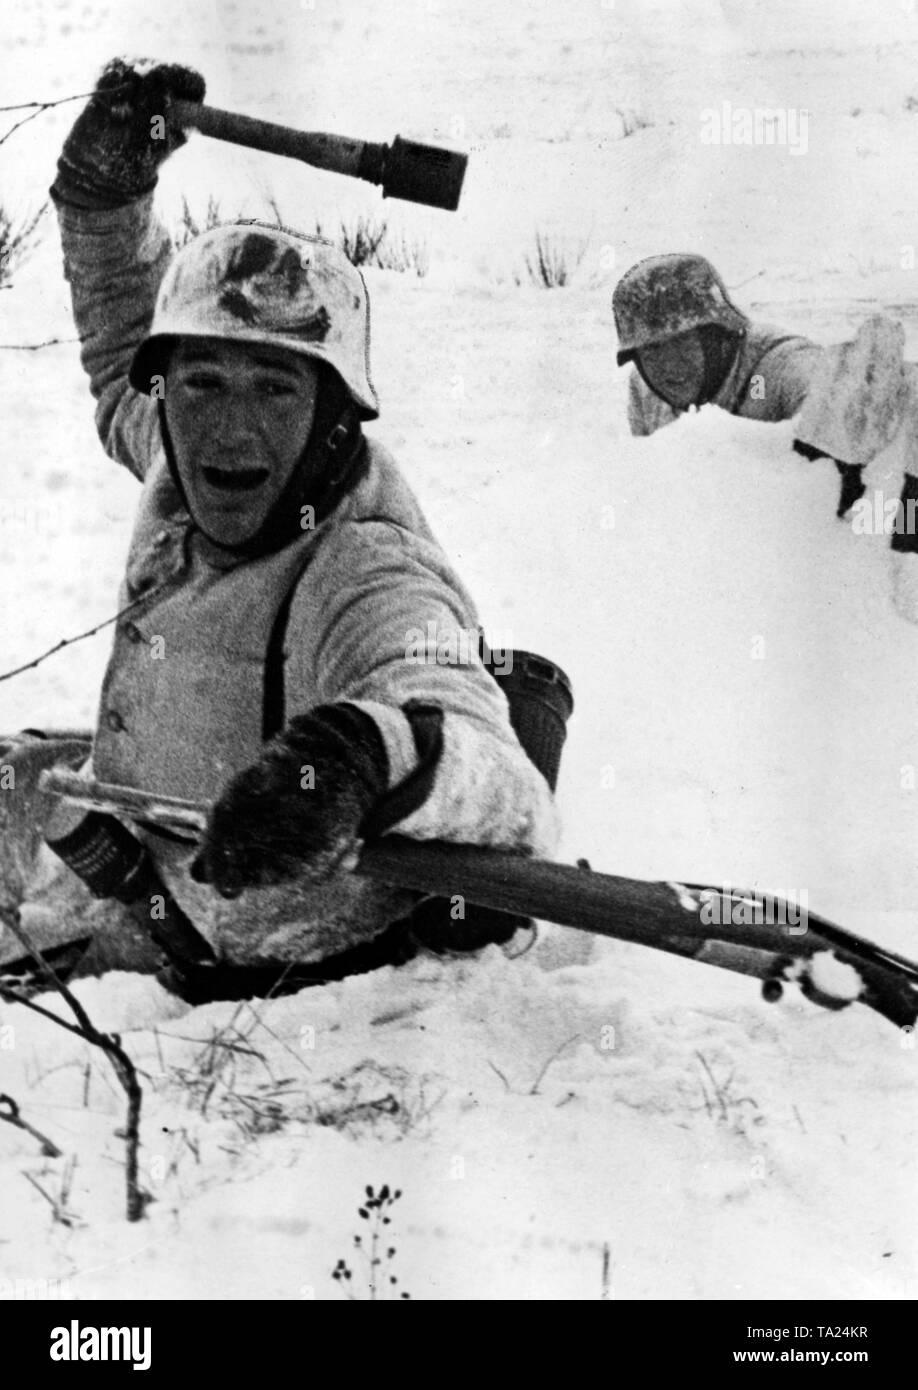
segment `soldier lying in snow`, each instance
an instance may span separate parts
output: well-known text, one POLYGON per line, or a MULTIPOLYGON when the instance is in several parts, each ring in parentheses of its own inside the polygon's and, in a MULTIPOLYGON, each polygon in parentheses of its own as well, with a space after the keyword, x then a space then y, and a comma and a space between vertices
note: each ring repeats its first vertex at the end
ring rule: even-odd
MULTIPOLYGON (((100 779, 158 793, 212 800, 215 806, 201 847, 101 815, 57 805, 44 827, 47 843, 98 895, 123 901, 172 961, 171 985, 191 998, 248 993, 299 980, 331 978, 408 957, 420 941, 445 939, 413 898, 339 870, 358 836, 386 831, 545 852, 554 844, 555 818, 549 787, 516 741, 499 685, 482 665, 406 661, 406 635, 433 626, 440 640, 477 627, 475 611, 390 455, 361 430, 379 411, 369 372, 369 310, 363 277, 337 249, 319 239, 248 223, 218 227, 176 253, 151 208, 159 162, 185 139, 167 124, 170 98, 203 99, 203 79, 181 67, 140 68, 110 63, 64 146, 52 192, 60 220, 66 271, 103 444, 142 484, 113 650, 103 688, 90 770, 100 779), (151 139, 151 119, 165 113, 167 139, 151 139)), ((470 907, 446 943, 459 950, 509 938, 514 921, 470 907)), ((123 945, 96 940, 92 968, 123 960, 123 945)), ((34 790, 19 780, 19 804, 34 813, 34 790)))
POLYGON ((904 337, 899 326, 879 316, 868 321, 854 343, 828 350, 801 336, 753 323, 732 302, 722 278, 705 258, 691 253, 653 256, 636 264, 621 278, 613 294, 613 309, 619 341, 618 364, 634 363, 629 382, 628 418, 632 433, 643 437, 670 423, 691 407, 710 403, 738 416, 772 422, 789 419, 808 406, 797 432, 796 449, 807 458, 833 457, 843 480, 837 515, 843 517, 863 494, 862 467, 897 434, 909 389, 901 360, 904 337))

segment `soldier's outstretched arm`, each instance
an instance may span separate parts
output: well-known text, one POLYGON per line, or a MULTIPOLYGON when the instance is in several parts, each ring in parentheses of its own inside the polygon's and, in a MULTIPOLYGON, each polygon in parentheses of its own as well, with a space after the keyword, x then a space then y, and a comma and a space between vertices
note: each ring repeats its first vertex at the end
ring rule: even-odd
POLYGON ((126 379, 131 360, 151 321, 157 290, 173 252, 170 238, 153 213, 152 200, 160 164, 186 140, 183 132, 168 120, 173 98, 203 99, 204 80, 193 70, 171 65, 130 63, 117 59, 107 64, 86 107, 80 114, 63 146, 51 195, 57 209, 63 246, 65 275, 71 287, 74 316, 81 343, 81 359, 97 403, 96 424, 106 452, 141 479, 147 470, 156 433, 155 401, 134 391, 126 379))
POLYGON ((797 442, 847 465, 865 465, 892 441, 899 429, 909 397, 909 387, 903 364, 904 331, 899 323, 879 313, 867 318, 851 341, 823 350, 810 381, 795 432, 797 442))
POLYGON ((477 661, 477 625, 473 607, 436 546, 383 520, 347 525, 320 550, 297 593, 288 631, 306 633, 305 650, 290 650, 287 663, 288 689, 317 689, 321 703, 308 709, 287 708, 285 726, 254 764, 231 779, 214 807, 192 876, 227 895, 305 875, 319 881, 333 872, 356 837, 393 831, 420 839, 439 838, 547 854, 555 848, 558 822, 549 786, 515 739, 505 698, 491 674, 477 661))
POLYGON ((308 604, 320 588, 325 596, 320 623, 311 626, 310 651, 303 655, 324 699, 352 701, 373 718, 386 742, 391 786, 413 770, 417 758, 414 736, 403 707, 413 702, 439 708, 443 714, 443 750, 430 796, 398 829, 408 835, 551 852, 557 832, 554 805, 545 780, 528 759, 511 728, 506 700, 493 677, 477 659, 478 618, 473 604, 439 547, 384 521, 362 521, 349 525, 317 557, 297 600, 308 604))

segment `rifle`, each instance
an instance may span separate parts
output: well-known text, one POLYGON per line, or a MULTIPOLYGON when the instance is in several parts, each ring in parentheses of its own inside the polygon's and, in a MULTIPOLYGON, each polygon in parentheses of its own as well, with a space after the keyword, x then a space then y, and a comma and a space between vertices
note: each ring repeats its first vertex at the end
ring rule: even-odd
MULTIPOLYGON (((717 886, 640 880, 594 872, 583 860, 577 867, 488 848, 388 836, 355 846, 348 865, 355 872, 392 886, 439 896, 459 896, 468 902, 642 945, 760 979, 765 1000, 777 1001, 788 983, 796 983, 808 999, 834 1011, 858 1000, 901 1028, 912 1029, 918 1019, 918 965, 776 895, 717 886)), ((76 804, 198 840, 203 833, 210 813, 207 804, 86 779, 67 769, 53 768, 41 773, 40 788, 76 804)))

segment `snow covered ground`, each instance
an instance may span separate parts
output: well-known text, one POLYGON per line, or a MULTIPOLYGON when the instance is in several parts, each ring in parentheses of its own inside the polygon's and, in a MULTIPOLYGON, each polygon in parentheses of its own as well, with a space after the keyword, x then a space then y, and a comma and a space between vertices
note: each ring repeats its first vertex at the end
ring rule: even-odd
MULTIPOLYGON (((641 255, 678 248, 708 253, 756 317, 836 342, 878 307, 904 322, 909 358, 918 358, 915 276, 907 250, 918 242, 918 15, 910 4, 748 4, 517 0, 497 11, 472 0, 304 4, 114 6, 43 0, 4 17, 5 102, 85 91, 103 60, 119 51, 156 53, 202 66, 213 103, 296 124, 372 137, 454 138, 473 153, 461 212, 452 216, 391 204, 384 210, 432 249, 426 279, 371 270, 375 375, 384 406, 376 432, 396 453, 493 629, 556 659, 572 677, 577 701, 562 770, 563 854, 618 873, 807 891, 811 908, 914 956, 917 931, 918 630, 895 612, 887 541, 837 522, 835 469, 791 454, 791 426, 764 427, 706 410, 643 442, 628 436, 608 298, 617 275, 641 255), (808 110, 808 150, 701 144, 700 113, 724 102, 808 110), (571 287, 551 292, 516 282, 539 227, 581 260, 571 287)), ((914 1298, 917 1286, 915 1041, 860 1007, 830 1014, 792 997, 767 1006, 752 982, 643 950, 545 927, 534 950, 513 961, 494 948, 477 962, 423 962, 266 1004, 185 1009, 142 978, 116 975, 79 989, 97 1025, 118 1028, 144 1076, 143 1181, 155 1198, 143 1223, 126 1227, 121 1210, 122 1100, 103 1058, 38 1018, 0 1008, 0 1086, 77 1164, 56 1221, 68 1160, 42 1158, 30 1137, 0 1126, 0 1291, 58 1279, 75 1298, 339 1298, 334 1263, 348 1259, 355 1296, 369 1296, 353 1237, 366 1184, 402 1189, 391 1224, 392 1270, 414 1299, 914 1298)), ((74 345, 0 354, 4 463, 0 502, 0 667, 8 668, 111 615, 137 489, 100 455, 74 345)), ((272 191, 290 222, 377 206, 373 191, 295 166, 195 141, 163 178, 164 209, 218 192, 228 215, 257 212, 272 191)), ((89 724, 109 644, 105 632, 0 687, 0 726, 89 724)), ((52 227, 39 251, 0 298, 0 343, 73 336, 52 227)), ((0 147, 2 201, 40 201, 73 107, 44 114, 0 147)), ((900 478, 887 457, 869 481, 897 497, 900 478)))

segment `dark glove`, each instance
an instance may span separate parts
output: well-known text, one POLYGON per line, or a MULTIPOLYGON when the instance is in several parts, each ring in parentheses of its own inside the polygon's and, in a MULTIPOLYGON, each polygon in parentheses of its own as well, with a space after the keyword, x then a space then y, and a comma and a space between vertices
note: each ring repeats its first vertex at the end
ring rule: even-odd
POLYGON ((191 875, 198 882, 210 883, 225 897, 235 897, 245 888, 265 886, 299 878, 319 882, 329 878, 362 833, 365 820, 387 791, 389 771, 388 758, 382 735, 371 717, 349 702, 315 707, 308 715, 295 717, 277 737, 267 744, 259 760, 232 779, 214 806, 191 875))
POLYGON ((847 464, 836 460, 836 466, 841 479, 841 485, 839 499, 836 514, 838 518, 844 519, 853 507, 865 494, 867 489, 863 481, 863 466, 847 464))
POLYGON ((194 70, 180 66, 113 59, 103 70, 91 99, 77 119, 66 140, 58 164, 58 175, 51 191, 56 201, 73 206, 100 210, 121 207, 153 190, 161 163, 187 140, 183 130, 169 120, 169 107, 173 98, 201 102, 205 93, 205 79, 194 70))
POLYGON ((918 513, 918 476, 905 472, 900 499, 890 544, 893 551, 901 553, 915 553, 918 549, 918 528, 916 528, 916 513, 918 513))
MULTIPOLYGON (((841 480, 841 484, 836 516, 843 520, 853 506, 866 492, 866 486, 863 481, 863 473, 864 465, 849 463, 839 459, 833 459, 841 480)), ((829 457, 822 449, 808 444, 799 439, 795 439, 792 447, 795 452, 810 461, 829 457)))

